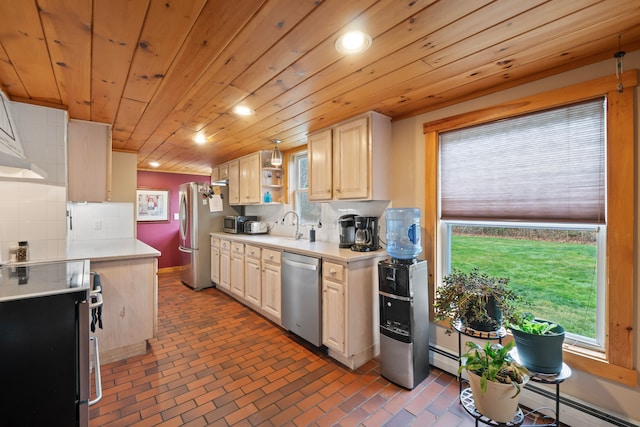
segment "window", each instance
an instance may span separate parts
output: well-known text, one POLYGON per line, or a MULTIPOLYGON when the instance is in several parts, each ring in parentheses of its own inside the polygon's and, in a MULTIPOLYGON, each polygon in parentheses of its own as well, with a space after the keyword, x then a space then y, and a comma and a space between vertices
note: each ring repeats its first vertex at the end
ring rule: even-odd
POLYGON ((490 275, 509 277, 514 288, 531 303, 530 310, 539 317, 562 324, 566 330, 568 339, 600 350, 604 349, 605 328, 604 309, 604 279, 605 263, 605 197, 605 103, 603 97, 590 101, 447 132, 440 133, 440 192, 442 272, 447 275, 453 267, 467 272, 476 267, 490 275))
POLYGON ((320 220, 321 216, 321 204, 309 202, 308 197, 309 178, 308 173, 308 160, 307 151, 301 151, 292 156, 293 164, 292 177, 292 181, 294 208, 299 214, 301 223, 317 224, 320 220))
POLYGON ((638 383, 638 371, 634 369, 634 353, 637 335, 634 318, 634 299, 629 296, 636 295, 635 266, 636 250, 633 242, 637 232, 634 214, 637 193, 635 144, 636 140, 636 120, 634 110, 637 72, 633 70, 621 74, 624 91, 618 92, 615 78, 605 77, 583 82, 475 111, 437 120, 423 125, 425 137, 425 207, 423 216, 426 238, 424 249, 424 257, 433 267, 431 289, 435 289, 438 279, 442 277, 443 254, 440 245, 443 241, 439 207, 441 185, 439 172, 440 134, 444 132, 487 123, 577 103, 596 98, 606 98, 606 119, 605 186, 606 196, 605 202, 606 224, 598 224, 596 241, 600 238, 607 254, 604 263, 598 258, 599 265, 604 265, 604 271, 597 271, 604 276, 603 284, 607 300, 601 299, 606 331, 602 351, 595 351, 582 347, 570 346, 565 349, 564 358, 569 365, 627 386, 636 387, 638 383))

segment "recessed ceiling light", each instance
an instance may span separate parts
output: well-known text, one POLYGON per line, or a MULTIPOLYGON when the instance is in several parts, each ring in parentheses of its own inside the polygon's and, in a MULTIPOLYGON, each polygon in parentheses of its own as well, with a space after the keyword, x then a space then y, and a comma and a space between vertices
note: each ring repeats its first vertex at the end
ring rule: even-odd
POLYGON ((342 35, 336 40, 335 47, 340 53, 348 55, 360 53, 365 51, 371 46, 372 40, 368 34, 360 31, 351 31, 342 35))
POLYGON ((203 144, 207 142, 207 138, 201 133, 199 133, 194 137, 194 141, 198 144, 203 144))
POLYGON ((160 166, 160 163, 155 161, 151 161, 148 163, 150 167, 156 168, 160 166))
POLYGON ((236 114, 243 116, 249 116, 254 114, 255 112, 251 108, 244 106, 240 105, 233 108, 233 112, 236 114))

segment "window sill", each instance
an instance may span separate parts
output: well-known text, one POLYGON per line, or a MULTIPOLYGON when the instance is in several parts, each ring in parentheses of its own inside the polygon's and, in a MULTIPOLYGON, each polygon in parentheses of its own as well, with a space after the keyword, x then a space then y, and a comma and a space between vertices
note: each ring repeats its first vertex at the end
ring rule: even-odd
POLYGON ((613 365, 607 361, 604 353, 569 345, 564 345, 564 360, 572 369, 576 369, 622 384, 632 387, 637 387, 638 383, 638 373, 636 370, 613 365))

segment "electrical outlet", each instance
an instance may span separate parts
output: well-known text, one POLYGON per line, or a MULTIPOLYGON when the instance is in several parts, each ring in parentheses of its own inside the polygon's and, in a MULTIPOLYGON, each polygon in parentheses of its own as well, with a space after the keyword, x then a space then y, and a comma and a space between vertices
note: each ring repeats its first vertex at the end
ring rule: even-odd
POLYGON ((179 213, 174 213, 174 218, 172 219, 176 220, 179 220, 179 213))
POLYGON ((100 220, 95 220, 94 225, 94 230, 101 230, 102 228, 102 221, 100 220))

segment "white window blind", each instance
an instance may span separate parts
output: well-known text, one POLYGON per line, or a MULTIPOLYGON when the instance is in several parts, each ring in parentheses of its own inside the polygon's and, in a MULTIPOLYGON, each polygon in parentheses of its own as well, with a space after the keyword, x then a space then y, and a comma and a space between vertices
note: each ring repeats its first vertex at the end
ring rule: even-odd
POLYGON ((490 219, 519 221, 578 222, 605 223, 605 99, 599 99, 452 131, 440 133, 440 177, 441 219, 490 219))

